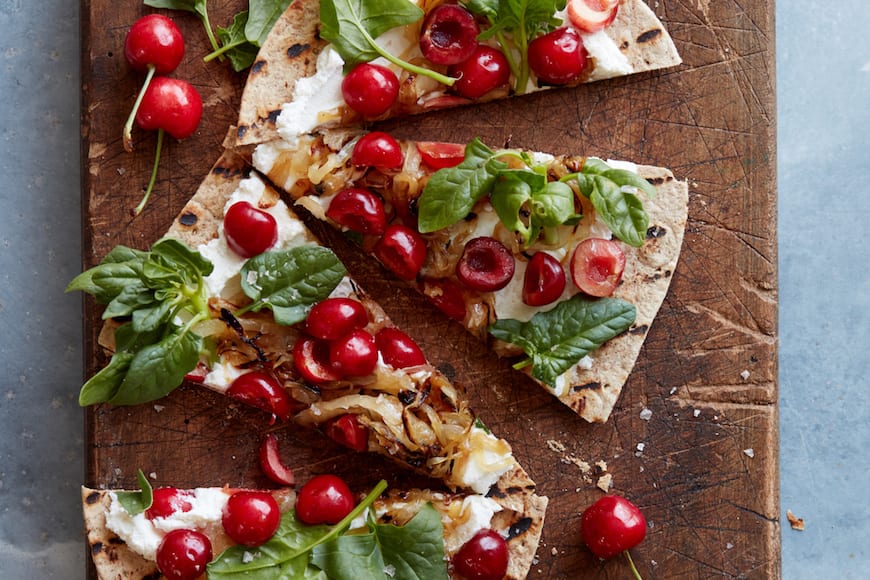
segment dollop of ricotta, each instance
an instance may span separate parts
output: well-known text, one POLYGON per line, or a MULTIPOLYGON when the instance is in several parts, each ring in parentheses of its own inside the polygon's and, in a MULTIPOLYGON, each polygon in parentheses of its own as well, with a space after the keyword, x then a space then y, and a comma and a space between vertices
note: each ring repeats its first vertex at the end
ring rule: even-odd
POLYGON ((299 136, 309 132, 329 118, 330 114, 337 114, 337 109, 344 104, 341 89, 344 61, 335 50, 328 46, 318 55, 315 75, 298 79, 293 90, 293 99, 283 105, 276 123, 279 134, 283 140, 292 145, 298 141, 299 136))
POLYGON ((445 547, 448 554, 454 554, 480 530, 490 528, 493 515, 502 510, 501 506, 493 500, 482 495, 470 495, 463 498, 458 519, 459 523, 445 536, 445 547))

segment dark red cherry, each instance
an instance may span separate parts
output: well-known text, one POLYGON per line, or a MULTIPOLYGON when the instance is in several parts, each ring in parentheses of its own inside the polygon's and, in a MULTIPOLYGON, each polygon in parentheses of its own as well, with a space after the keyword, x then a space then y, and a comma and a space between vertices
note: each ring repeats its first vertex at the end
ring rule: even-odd
POLYGON ((150 520, 159 517, 163 518, 168 517, 177 512, 189 512, 192 508, 190 501, 193 496, 192 492, 188 490, 183 490, 172 487, 161 487, 153 490, 152 495, 152 504, 145 512, 146 518, 150 520))
POLYGON ((365 117, 376 117, 386 112, 397 99, 399 90, 399 83, 395 73, 383 66, 370 63, 362 63, 353 68, 344 78, 341 85, 343 98, 349 107, 365 117))
POLYGON ((299 491, 296 502, 296 514, 300 521, 307 524, 336 524, 351 512, 355 506, 353 495, 345 482, 337 476, 326 474, 313 477, 299 491))
POLYGON ((426 260, 427 250, 425 241, 419 233, 412 229, 400 224, 392 224, 385 229, 383 236, 374 247, 374 254, 385 266, 400 278, 407 280, 413 280, 420 271, 426 260))
POLYGON ((440 4, 429 12, 423 22, 419 45, 423 56, 433 63, 443 65, 451 65, 464 61, 470 57, 476 48, 479 28, 473 14, 461 5, 455 4, 440 4))
POLYGON ((397 328, 385 327, 378 331, 375 338, 377 346, 385 363, 397 369, 417 366, 426 364, 426 358, 421 349, 411 337, 397 328))
POLYGON ((199 577, 205 572, 207 564, 212 560, 213 556, 211 543, 207 536, 197 531, 186 529, 178 529, 168 532, 159 545, 156 554, 156 560, 159 571, 169 580, 193 580, 199 577))
POLYGON ((306 330, 313 336, 320 339, 333 340, 345 335, 354 330, 364 328, 369 322, 368 314, 364 306, 358 301, 350 298, 334 297, 325 299, 313 306, 306 320, 306 330))
POLYGON ((427 279, 423 282, 422 290, 432 303, 447 316, 452 319, 463 322, 466 316, 466 300, 464 292, 461 286, 450 278, 443 279, 427 279))
POLYGON ((329 358, 330 348, 330 341, 319 339, 308 336, 300 336, 293 348, 293 359, 295 368, 305 380, 314 384, 318 384, 337 380, 341 378, 337 371, 332 368, 329 358))
POLYGON ((235 379, 227 391, 227 395, 246 404, 270 413, 282 420, 289 420, 292 408, 292 401, 290 396, 280 383, 277 378, 270 374, 260 371, 253 371, 244 374, 235 379))
POLYGON ((353 331, 342 337, 331 342, 330 347, 329 361, 334 371, 342 377, 356 377, 369 375, 373 373, 377 365, 378 359, 378 351, 374 338, 369 332, 360 329, 353 331))
POLYGON ((359 139, 354 146, 351 156, 351 161, 355 166, 374 167, 381 169, 396 169, 401 168, 404 162, 404 157, 400 144, 393 137, 386 133, 376 131, 368 133, 359 139))
POLYGON ((358 451, 367 451, 369 430, 365 426, 361 425, 355 414, 345 414, 329 421, 324 427, 324 431, 327 436, 334 441, 351 449, 358 451))
POLYGON ((490 529, 484 529, 476 533, 454 556, 452 561, 455 569, 465 580, 500 580, 506 575, 509 558, 509 554, 506 541, 496 532, 490 529))
POLYGON ((456 268, 456 275, 460 282, 471 289, 479 291, 495 291, 505 287, 510 281, 515 271, 515 260, 510 250, 499 241, 491 237, 484 237, 473 238, 466 245, 456 268))
POLYGON ((528 59, 530 67, 539 80, 547 84, 556 85, 566 84, 578 78, 585 68, 587 61, 587 53, 580 36, 572 27, 558 29, 537 38, 530 43, 528 49, 528 59))
POLYGON ((473 99, 479 98, 499 87, 506 85, 510 78, 510 70, 508 62, 503 53, 497 49, 480 43, 469 58, 457 64, 449 66, 448 75, 458 79, 452 87, 453 91, 462 96, 473 99))
POLYGON ((184 39, 179 29, 171 19, 165 16, 157 14, 150 14, 137 19, 128 31, 125 41, 125 57, 133 68, 137 70, 145 70, 153 66, 157 74, 165 75, 175 70, 183 58, 185 49, 184 39))
POLYGON ((251 491, 243 490, 235 493, 229 498, 222 512, 222 525, 228 536, 238 544, 249 547, 259 546, 269 540, 275 533, 280 525, 281 515, 277 502, 270 493, 263 491, 251 491))
POLYGON ((525 304, 532 306, 542 306, 551 303, 560 297, 566 285, 566 276, 560 262, 553 256, 544 252, 536 252, 527 264, 523 286, 522 299, 525 304))
POLYGON ((273 246, 278 240, 278 229, 276 220, 272 215, 255 207, 247 201, 242 201, 234 204, 228 209, 224 217, 224 232, 226 236, 227 244, 234 252, 245 258, 251 258, 264 252, 273 246))
POLYGON ((361 234, 378 236, 383 234, 386 227, 386 214, 381 200, 372 192, 367 189, 356 187, 352 187, 340 191, 331 201, 326 213, 327 217, 350 230, 361 234))

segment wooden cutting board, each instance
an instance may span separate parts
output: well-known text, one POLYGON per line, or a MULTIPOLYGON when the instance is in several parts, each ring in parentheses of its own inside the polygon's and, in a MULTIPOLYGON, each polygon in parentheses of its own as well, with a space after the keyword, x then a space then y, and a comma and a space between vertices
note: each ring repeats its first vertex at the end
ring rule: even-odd
MULTIPOLYGON (((674 69, 407 120, 387 126, 399 136, 464 142, 477 135, 486 141, 560 153, 579 153, 665 166, 690 184, 689 220, 682 255, 668 295, 609 423, 588 425, 483 348, 418 297, 409 293, 354 249, 327 235, 351 270, 440 367, 467 386, 475 408, 488 426, 511 442, 516 455, 551 501, 545 531, 530 578, 627 578, 625 561, 600 562, 580 545, 580 512, 603 494, 595 485, 603 473, 612 476, 613 490, 636 501, 650 522, 647 540, 632 552, 643 578, 773 578, 780 576, 779 533, 776 333, 777 291, 773 1, 658 0, 650 3, 674 38, 685 64, 674 69)), ((117 243, 145 249, 161 236, 218 156, 226 130, 235 120, 244 75, 233 73, 227 63, 201 61, 209 51, 203 28, 193 14, 172 13, 187 39, 187 58, 173 75, 191 81, 201 92, 206 110, 199 130, 184 142, 167 141, 153 198, 140 218, 129 216, 147 184, 157 135, 135 131, 135 153, 123 152, 120 132, 143 76, 128 69, 122 50, 128 25, 150 10, 137 1, 82 0, 84 267, 94 266, 117 243)), ((388 462, 344 451, 321 436, 289 427, 270 427, 259 412, 234 406, 205 390, 183 387, 164 400, 135 408, 100 406, 87 410, 87 484, 104 487, 133 487, 137 467, 154 475, 154 484, 187 487, 201 485, 268 486, 259 472, 255 450, 264 432, 278 431, 284 457, 302 482, 315 473, 336 472, 361 491, 383 477, 398 486, 413 479, 388 462)), ((97 345, 100 309, 85 299, 86 371, 89 377, 108 361, 97 345)), ((245 1, 209 1, 211 23, 225 26, 245 1)))

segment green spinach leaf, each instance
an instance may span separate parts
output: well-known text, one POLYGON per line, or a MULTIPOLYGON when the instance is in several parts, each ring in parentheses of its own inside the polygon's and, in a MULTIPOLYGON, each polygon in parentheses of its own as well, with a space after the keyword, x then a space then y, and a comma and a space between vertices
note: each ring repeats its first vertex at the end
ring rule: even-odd
POLYGON ((151 507, 153 500, 153 495, 152 486, 140 468, 137 472, 137 477, 140 488, 140 491, 120 491, 116 492, 116 497, 122 506, 131 516, 135 516, 143 512, 151 507))
POLYGON ((569 300, 561 303, 551 310, 537 313, 528 323, 506 318, 499 321, 489 327, 489 331, 495 338, 521 347, 528 358, 515 365, 516 369, 532 364, 532 376, 553 388, 557 378, 585 356, 613 338, 629 329, 636 319, 636 309, 631 303, 615 298, 587 299, 580 295, 576 295, 569 300))
POLYGON ((278 324, 291 325, 304 320, 313 305, 326 298, 345 276, 346 270, 332 251, 320 246, 302 246, 286 250, 263 253, 247 261, 241 271, 242 290, 255 302, 238 312, 255 311, 270 307, 278 324))
POLYGON ((250 42, 247 37, 245 31, 249 15, 248 11, 243 11, 235 15, 232 25, 226 28, 217 27, 217 36, 222 45, 220 50, 230 61, 235 71, 239 72, 251 66, 255 60, 259 49, 256 45, 250 42))
POLYGON ((292 0, 249 0, 249 13, 245 29, 245 36, 249 42, 257 46, 262 46, 271 30, 279 18, 288 7, 292 0))

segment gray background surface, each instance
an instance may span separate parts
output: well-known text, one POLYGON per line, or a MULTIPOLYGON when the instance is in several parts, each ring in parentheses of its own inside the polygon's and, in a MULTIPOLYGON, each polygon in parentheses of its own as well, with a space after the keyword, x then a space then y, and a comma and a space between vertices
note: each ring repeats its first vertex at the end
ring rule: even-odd
MULTIPOLYGON (((870 525, 868 392, 870 381, 870 245, 863 239, 870 219, 870 105, 870 1, 780 0, 777 7, 780 319, 781 492, 784 578, 868 578, 870 525), (806 531, 792 531, 785 519, 786 508, 806 520, 806 531)), ((80 295, 63 295, 65 284, 81 269, 78 0, 0 0, 0 168, 0 351, 0 578, 80 578, 86 573, 78 490, 83 478, 83 416, 75 401, 82 374, 80 295)))

